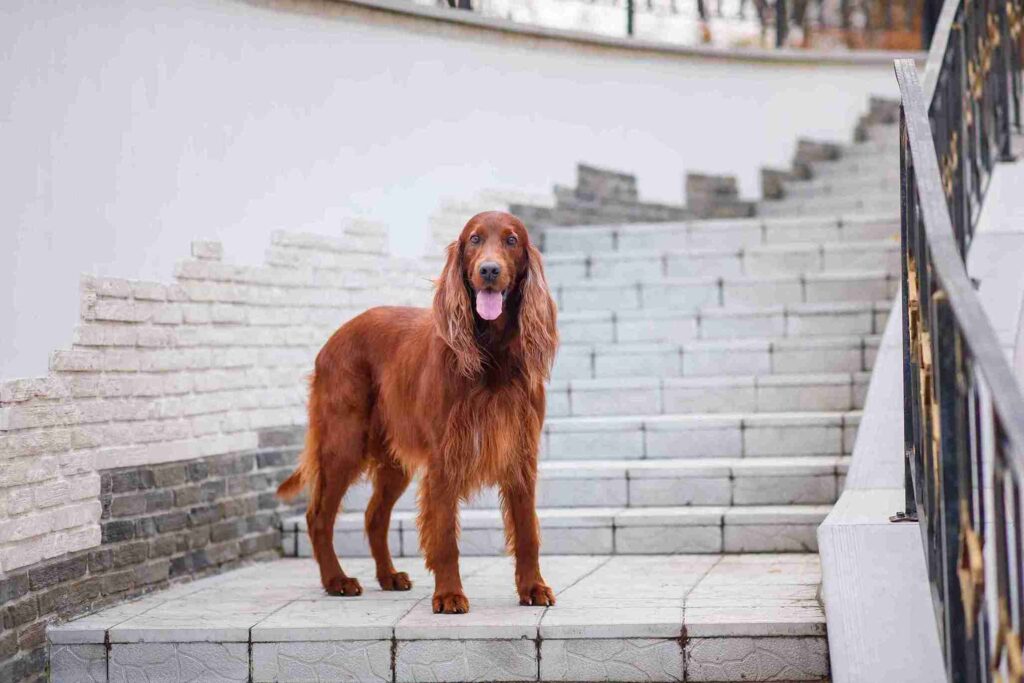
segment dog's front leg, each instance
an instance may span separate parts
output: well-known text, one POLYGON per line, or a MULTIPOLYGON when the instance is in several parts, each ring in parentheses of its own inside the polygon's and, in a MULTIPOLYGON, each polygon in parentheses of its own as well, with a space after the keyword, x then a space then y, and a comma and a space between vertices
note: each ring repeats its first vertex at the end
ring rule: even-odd
POLYGON ((435 574, 435 590, 432 603, 434 613, 465 613, 469 611, 469 602, 463 591, 459 568, 458 525, 458 508, 459 498, 457 488, 442 473, 431 467, 422 482, 419 498, 420 511, 418 522, 421 548, 424 554, 427 568, 435 574))
POLYGON ((511 539, 516 561, 516 586, 521 605, 535 605, 548 606, 556 604, 554 594, 541 575, 539 564, 539 549, 540 545, 539 526, 535 504, 536 471, 534 466, 512 482, 503 483, 501 487, 502 506, 507 536, 511 539))

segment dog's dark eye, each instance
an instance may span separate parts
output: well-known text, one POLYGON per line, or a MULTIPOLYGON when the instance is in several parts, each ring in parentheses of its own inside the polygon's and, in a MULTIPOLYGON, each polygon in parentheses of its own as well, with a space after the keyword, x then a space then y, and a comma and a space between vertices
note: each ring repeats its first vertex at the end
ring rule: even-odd
POLYGON ((479 235, 475 234, 473 234, 469 239, 470 243, 475 245, 480 243, 481 239, 479 235))
POLYGON ((515 246, 516 245, 518 241, 516 236, 514 235, 510 235, 506 240, 507 245, 511 246, 515 246))

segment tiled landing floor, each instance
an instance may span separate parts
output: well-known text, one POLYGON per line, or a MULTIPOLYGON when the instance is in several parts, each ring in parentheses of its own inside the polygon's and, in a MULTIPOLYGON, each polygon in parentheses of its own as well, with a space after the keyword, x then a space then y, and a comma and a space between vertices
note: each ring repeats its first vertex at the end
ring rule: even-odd
POLYGON ((545 577, 558 593, 556 607, 518 607, 513 587, 513 567, 511 558, 463 558, 463 580, 472 608, 467 615, 433 615, 430 603, 433 582, 418 559, 399 561, 399 569, 409 572, 416 584, 410 592, 383 592, 377 588, 370 560, 348 560, 346 570, 362 580, 365 594, 357 598, 327 597, 320 588, 313 560, 290 559, 252 566, 178 587, 49 629, 53 680, 142 681, 232 680, 245 681, 673 681, 822 681, 829 675, 824 615, 818 599, 820 575, 817 555, 548 556, 541 561, 545 577))

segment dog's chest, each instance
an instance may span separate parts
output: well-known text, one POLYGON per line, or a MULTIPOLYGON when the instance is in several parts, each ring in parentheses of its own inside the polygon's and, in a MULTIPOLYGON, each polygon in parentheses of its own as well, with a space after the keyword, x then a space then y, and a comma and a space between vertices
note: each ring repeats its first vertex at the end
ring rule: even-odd
POLYGON ((472 478, 482 482, 493 483, 501 480, 512 465, 530 455, 537 445, 540 422, 531 403, 520 395, 514 400, 499 395, 474 403, 465 425, 463 447, 468 467, 472 474, 472 478))

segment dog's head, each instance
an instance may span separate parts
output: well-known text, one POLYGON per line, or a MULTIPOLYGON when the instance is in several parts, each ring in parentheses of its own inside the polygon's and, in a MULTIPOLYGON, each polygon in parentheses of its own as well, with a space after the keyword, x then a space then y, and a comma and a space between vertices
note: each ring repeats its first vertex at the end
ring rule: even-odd
POLYGON ((547 286, 539 251, 532 245, 526 228, 518 218, 505 212, 492 211, 478 214, 468 221, 457 240, 448 245, 446 264, 437 285, 433 307, 437 331, 454 352, 459 373, 469 377, 476 376, 482 370, 483 360, 477 339, 480 331, 490 325, 500 326, 513 336, 509 349, 521 356, 527 373, 547 378, 557 345, 556 311, 547 286))

